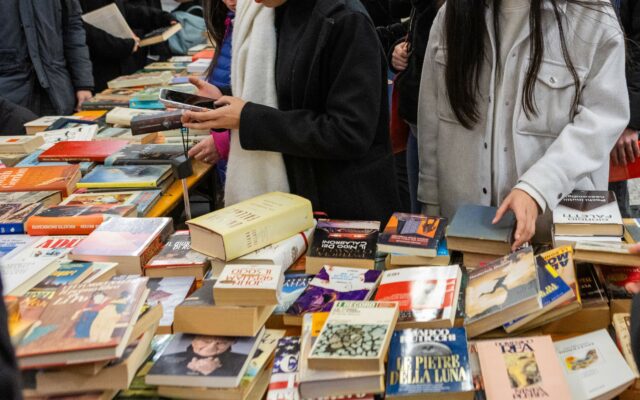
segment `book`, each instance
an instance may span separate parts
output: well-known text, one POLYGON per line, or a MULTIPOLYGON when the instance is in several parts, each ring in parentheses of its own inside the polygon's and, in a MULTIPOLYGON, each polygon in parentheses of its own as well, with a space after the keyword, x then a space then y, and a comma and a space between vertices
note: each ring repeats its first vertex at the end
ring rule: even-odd
POLYGON ((306 273, 315 274, 325 265, 338 265, 348 267, 374 269, 375 263, 376 245, 380 228, 380 221, 353 221, 320 219, 317 224, 306 259, 306 273))
POLYGON ((187 221, 191 233, 192 249, 223 260, 231 260, 242 256, 273 243, 283 240, 309 228, 313 225, 312 209, 310 201, 295 195, 277 192, 273 192, 262 195, 187 221))
POLYGON ((0 261, 0 272, 3 283, 4 295, 22 295, 51 273, 58 266, 53 262, 65 256, 82 241, 83 236, 63 236, 51 237, 45 236, 26 245, 18 247, 3 257, 0 261))
POLYGON ((179 130, 182 126, 181 118, 182 116, 182 110, 175 110, 173 111, 167 111, 156 114, 144 114, 133 117, 130 124, 131 126, 131 132, 136 135, 147 133, 172 130, 177 129, 179 130))
POLYGON ((25 123, 24 125, 27 135, 34 135, 38 132, 44 131, 48 127, 60 118, 64 118, 61 116, 44 116, 35 120, 25 123))
POLYGON ((553 246, 556 247, 566 246, 570 246, 574 247, 578 242, 607 242, 622 243, 622 237, 610 236, 574 236, 554 235, 552 239, 553 239, 553 246))
POLYGON ((437 217, 429 217, 417 214, 394 213, 388 222, 383 232, 379 235, 378 244, 378 250, 382 252, 404 254, 425 257, 436 257, 438 253, 438 245, 443 238, 446 224, 446 219, 437 217))
POLYGON ((635 294, 627 289, 627 288, 630 283, 640 282, 640 267, 616 266, 607 266, 595 265, 596 271, 601 278, 605 289, 610 299, 626 299, 631 300, 635 294))
POLYGON ((475 393, 474 400, 486 400, 486 394, 484 388, 484 384, 476 344, 478 342, 472 341, 468 342, 469 360, 470 367, 472 376, 475 393))
POLYGON ((449 329, 410 329, 398 330, 393 333, 389 350, 389 364, 387 374, 386 398, 416 399, 440 398, 455 399, 474 399, 474 389, 467 345, 466 333, 464 328, 451 328, 449 329))
POLYGON ((99 192, 100 193, 76 193, 72 194, 59 204, 62 205, 91 206, 98 205, 136 205, 139 216, 145 216, 148 212, 157 202, 162 194, 159 190, 139 190, 137 191, 99 192))
POLYGON ((132 165, 130 166, 98 166, 92 171, 80 180, 77 185, 80 188, 96 189, 103 188, 158 188, 162 181, 168 178, 172 172, 171 165, 152 165, 138 166, 132 165))
POLYGON ((145 275, 150 277, 171 276, 193 276, 198 280, 202 280, 209 266, 209 261, 206 256, 191 249, 189 231, 178 231, 171 235, 162 249, 145 265, 145 275))
POLYGON ((185 155, 185 149, 182 145, 148 144, 140 145, 134 144, 124 146, 112 154, 103 161, 106 166, 117 165, 136 165, 157 164, 160 162, 165 163, 167 162, 162 160, 174 160, 185 155))
POLYGON ((482 372, 484 388, 488 399, 501 398, 508 398, 531 399, 544 398, 561 400, 573 398, 568 385, 563 376, 562 369, 556 357, 554 346, 549 335, 523 338, 511 338, 499 340, 479 341, 475 343, 482 372))
POLYGON ((16 349, 16 354, 22 368, 65 365, 115 359, 121 357, 127 345, 135 323, 147 295, 146 278, 135 279, 64 286, 58 291, 16 349))
POLYGON ((147 287, 150 291, 147 300, 148 306, 153 306, 161 303, 163 312, 162 318, 159 323, 157 334, 171 334, 175 308, 184 301, 187 296, 195 287, 195 277, 185 276, 180 277, 149 278, 147 282, 147 287))
POLYGON ((515 225, 515 216, 510 212, 506 214, 497 224, 491 224, 497 212, 497 208, 478 205, 462 205, 457 210, 453 219, 447 228, 446 235, 449 249, 472 253, 506 255, 511 252, 512 238, 515 225))
POLYGON ((267 394, 267 400, 281 400, 285 399, 294 400, 300 400, 298 389, 298 374, 300 351, 300 336, 288 336, 279 340, 275 353, 275 359, 271 373, 269 388, 267 394))
POLYGON ((107 157, 126 146, 129 142, 121 140, 112 140, 110 141, 68 141, 56 143, 51 147, 43 152, 38 157, 38 161, 44 162, 59 161, 72 161, 77 162, 81 161, 104 162, 107 157))
POLYGON ((157 29, 145 35, 143 39, 140 42, 140 47, 144 47, 149 46, 167 41, 170 37, 174 35, 182 29, 181 23, 175 23, 175 24, 165 27, 157 29))
POLYGON ((8 254, 14 250, 19 247, 21 248, 35 241, 37 239, 27 236, 29 235, 0 235, 0 262, 8 254))
POLYGON ((89 125, 83 125, 75 127, 66 128, 48 131, 39 132, 35 135, 43 138, 45 143, 50 144, 66 141, 90 141, 94 139, 98 130, 98 126, 94 124, 89 125))
POLYGON ((69 165, 67 166, 34 167, 4 168, 0 169, 0 192, 21 192, 60 191, 63 197, 65 197, 74 191, 81 176, 79 166, 75 165, 69 165))
POLYGON ((133 39, 135 36, 116 4, 113 3, 84 14, 82 16, 83 21, 104 31, 115 37, 123 39, 133 39))
POLYGON ((398 304, 394 302, 356 301, 345 301, 339 300, 334 305, 318 337, 311 350, 308 360, 309 368, 324 370, 351 370, 378 371, 384 367, 384 360, 399 313, 398 304))
POLYGON ((35 136, 0 136, 0 153, 29 153, 37 149, 45 143, 43 138, 35 136))
POLYGON ((2 203, 0 206, 0 234, 21 234, 25 233, 25 224, 28 218, 39 210, 42 204, 37 203, 2 203))
POLYGON ((535 312, 541 308, 539 296, 539 288, 536 265, 532 249, 530 247, 518 251, 488 264, 483 267, 470 271, 468 284, 466 289, 465 310, 465 324, 468 336, 471 338, 511 321, 517 317, 535 312))
POLYGON ((126 128, 114 128, 107 128, 99 132, 99 134, 96 140, 111 140, 115 139, 124 140, 131 144, 144 144, 153 143, 157 140, 161 139, 159 136, 159 132, 155 131, 146 133, 133 135, 132 129, 126 128))
POLYGON ((43 206, 56 205, 62 201, 62 197, 59 191, 40 191, 38 192, 0 192, 0 203, 39 203, 43 206))
POLYGON ((294 273, 292 274, 286 274, 283 281, 282 292, 278 305, 274 311, 274 314, 284 314, 302 294, 312 280, 314 276, 309 274, 299 273, 294 273))
POLYGON ((434 257, 430 257, 416 256, 407 254, 395 253, 388 253, 385 264, 387 269, 392 269, 407 266, 441 265, 449 265, 451 261, 450 253, 449 252, 446 239, 443 238, 439 241, 436 254, 434 257))
POLYGON ((107 82, 108 88, 113 89, 117 89, 134 87, 158 85, 166 85, 171 82, 173 75, 170 71, 161 71, 157 72, 138 73, 119 77, 107 82))
POLYGON ((222 306, 214 304, 213 289, 216 280, 204 280, 201 287, 188 297, 174 311, 174 332, 181 332, 194 334, 228 336, 255 336, 265 323, 274 310, 274 306, 253 307, 231 306, 222 306))
MULTIPOLYGON (((62 161, 41 162, 37 158, 46 150, 40 149, 33 152, 28 155, 15 165, 17 167, 28 167, 41 166, 45 167, 52 166, 58 166, 71 165, 71 163, 62 161)), ((77 163, 79 165, 81 174, 84 175, 94 168, 96 164, 94 162, 86 161, 77 163)), ((60 142, 63 143, 69 143, 73 144, 74 142, 60 142)))
MULTIPOLYGON (((147 65, 144 68, 145 71, 161 71, 166 70, 170 71, 179 72, 185 69, 190 62, 183 62, 166 61, 162 62, 154 62, 147 65)), ((147 100, 140 100, 143 101, 149 101, 147 100)))
POLYGON ((213 294, 216 304, 223 305, 257 306, 272 305, 278 305, 284 277, 284 272, 282 266, 276 265, 237 264, 235 265, 226 265, 219 276, 213 289, 213 294))
POLYGON ((613 398, 622 392, 637 378, 614 344, 607 330, 599 330, 569 339, 554 342, 556 353, 571 391, 571 398, 579 400, 613 398))
POLYGON ((211 63, 211 59, 203 58, 201 59, 195 60, 187 65, 187 72, 191 74, 204 74, 208 68, 211 63))
POLYGON ((25 159, 29 155, 24 153, 0 153, 0 164, 2 164, 2 168, 7 167, 15 167, 25 159))
POLYGON ((129 127, 133 118, 140 115, 151 114, 155 114, 161 112, 160 110, 155 110, 135 109, 129 108, 115 107, 108 112, 106 116, 106 123, 112 124, 120 126, 129 127))
POLYGON ((174 334, 171 342, 157 360, 146 376, 147 384, 224 388, 233 388, 238 386, 254 355, 264 333, 264 328, 255 337, 231 337, 178 334, 174 334))
POLYGON ((137 275, 141 274, 143 266, 159 251, 162 245, 173 231, 173 224, 171 218, 127 218, 113 217, 102 224, 84 239, 69 255, 70 259, 80 261, 118 262, 118 274, 132 274, 137 275))
POLYGON ((624 239, 627 243, 632 244, 640 242, 640 219, 630 218, 624 218, 623 222, 625 230, 624 239))
POLYGON ((415 267, 393 270, 384 272, 375 296, 375 300, 389 302, 393 301, 398 302, 400 311, 397 325, 399 329, 410 328, 446 328, 453 327, 454 323, 462 276, 462 272, 457 264, 452 266, 415 267))
POLYGON ((628 365, 636 377, 634 385, 634 389, 638 389, 640 385, 640 381, 636 378, 640 376, 635 358, 633 354, 633 351, 631 343, 631 315, 628 313, 616 313, 612 315, 612 325, 615 332, 617 345, 628 365))
POLYGON ((599 277, 593 264, 579 264, 576 268, 576 273, 581 301, 584 306, 599 305, 606 304, 607 302, 604 284, 599 277))
POLYGON ((41 209, 36 212, 27 219, 25 226, 26 231, 32 236, 61 235, 88 235, 100 225, 112 216, 128 217, 137 215, 137 210, 135 206, 131 205, 118 206, 108 205, 78 206, 74 205, 57 205, 41 209))
POLYGON ((557 207, 553 211, 553 226, 556 235, 581 236, 624 236, 624 226, 614 191, 591 191, 575 190, 561 200, 557 207))
POLYGON ((506 332, 509 333, 516 331, 543 314, 551 310, 573 297, 575 298, 575 294, 570 287, 562 278, 556 269, 547 262, 545 258, 540 255, 535 257, 537 272, 538 282, 540 290, 539 297, 542 308, 531 314, 520 316, 513 320, 503 325, 506 332))
POLYGON ((585 262, 609 265, 614 265, 631 266, 640 265, 640 255, 631 253, 629 249, 632 245, 624 243, 606 242, 583 242, 577 242, 575 246, 574 259, 579 262, 585 262))
POLYGON ((44 130, 47 131, 51 131, 77 127, 81 126, 92 125, 97 125, 98 129, 105 124, 97 118, 89 117, 74 116, 70 117, 66 117, 60 118, 44 130))
POLYGON ((310 281, 308 286, 300 296, 286 312, 284 320, 286 325, 301 325, 301 315, 306 313, 319 312, 327 312, 331 310, 336 300, 352 300, 357 301, 368 300, 372 295, 382 275, 381 271, 373 270, 365 270, 358 268, 353 268, 326 266, 310 281))

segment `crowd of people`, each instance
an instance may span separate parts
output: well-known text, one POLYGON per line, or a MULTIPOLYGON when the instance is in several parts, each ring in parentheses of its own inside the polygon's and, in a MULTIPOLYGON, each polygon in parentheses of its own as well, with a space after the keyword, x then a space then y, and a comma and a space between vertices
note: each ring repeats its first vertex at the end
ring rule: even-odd
MULTIPOLYGON (((208 112, 186 111, 182 117, 185 128, 212 129, 212 136, 191 149, 190 155, 226 171, 225 199, 229 204, 265 191, 287 190, 312 200, 314 209, 334 218, 385 220, 396 210, 451 217, 464 202, 497 206, 496 222, 511 210, 517 219, 514 248, 548 234, 549 213, 572 189, 606 190, 610 162, 623 165, 640 157, 637 131, 640 127, 640 49, 640 8, 635 0, 238 0, 204 0, 202 4, 208 33, 218 50, 205 77, 191 80, 201 95, 216 99, 220 107, 208 112), (389 102, 389 79, 393 79, 394 103, 389 102), (400 147, 390 145, 393 138, 401 137, 400 147)), ((5 0, 0 3, 0 130, 11 135, 22 131, 22 123, 43 115, 69 115, 114 77, 134 72, 144 66, 149 52, 134 39, 120 39, 82 22, 81 14, 115 2, 138 37, 154 29, 175 23, 175 19, 151 0, 5 0)), ((614 185, 625 217, 630 214, 626 182, 614 185)))

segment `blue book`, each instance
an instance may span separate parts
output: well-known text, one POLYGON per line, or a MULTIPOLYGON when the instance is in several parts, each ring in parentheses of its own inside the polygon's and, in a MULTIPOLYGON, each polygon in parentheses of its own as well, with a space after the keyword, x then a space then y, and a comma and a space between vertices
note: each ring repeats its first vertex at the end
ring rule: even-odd
MULTIPOLYGON (((21 167, 44 166, 50 166, 71 165, 67 162, 42 162, 38 161, 38 156, 45 150, 37 150, 30 154, 18 163, 15 167, 21 167)), ((84 175, 90 171, 96 164, 93 162, 81 162, 77 164, 81 167, 80 168, 82 175, 84 175)))
POLYGON ((165 105, 158 100, 143 100, 131 99, 129 102, 129 108, 136 109, 143 109, 162 110, 166 109, 165 105))
POLYGON ((515 217, 513 213, 509 211, 496 225, 492 223, 498 208, 478 205, 463 205, 458 208, 454 217, 448 226, 446 234, 448 241, 449 248, 453 250, 467 251, 485 254, 507 254, 511 252, 512 237, 515 225, 515 217))
POLYGON ((405 396, 414 396, 430 394, 438 394, 444 398, 449 394, 469 393, 471 397, 474 389, 472 374, 469 359, 467 336, 464 328, 451 328, 447 329, 408 329, 395 331, 392 337, 388 357, 388 363, 386 381, 386 398, 401 398, 405 396))
POLYGON ((274 309, 274 314, 284 314, 304 291, 314 276, 312 275, 300 273, 291 274, 285 275, 279 305, 274 309))

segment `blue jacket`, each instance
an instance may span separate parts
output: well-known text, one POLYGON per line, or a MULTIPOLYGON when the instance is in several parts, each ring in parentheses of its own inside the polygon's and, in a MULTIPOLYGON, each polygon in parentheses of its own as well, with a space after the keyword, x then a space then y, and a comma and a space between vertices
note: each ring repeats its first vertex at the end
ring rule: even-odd
POLYGON ((14 103, 23 106, 28 106, 36 80, 46 90, 57 113, 67 115, 72 113, 76 102, 75 91, 83 89, 92 90, 94 85, 88 49, 86 45, 80 7, 77 0, 1 0, 0 5, 0 94, 14 103))
POLYGON ((229 88, 231 85, 230 77, 231 71, 232 45, 232 41, 233 23, 234 13, 230 12, 227 16, 227 27, 220 51, 215 60, 215 66, 208 81, 219 88, 229 88))

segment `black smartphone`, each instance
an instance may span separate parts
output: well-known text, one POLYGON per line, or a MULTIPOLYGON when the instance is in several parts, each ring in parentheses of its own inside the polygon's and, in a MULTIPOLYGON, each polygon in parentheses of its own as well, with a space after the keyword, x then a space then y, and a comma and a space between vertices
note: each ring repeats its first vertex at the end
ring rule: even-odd
POLYGON ((168 89, 161 89, 159 99, 162 103, 169 107, 174 108, 186 109, 196 111, 205 111, 217 108, 215 104, 216 100, 209 98, 193 94, 176 91, 168 89))

